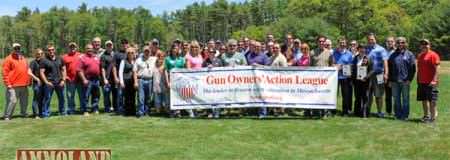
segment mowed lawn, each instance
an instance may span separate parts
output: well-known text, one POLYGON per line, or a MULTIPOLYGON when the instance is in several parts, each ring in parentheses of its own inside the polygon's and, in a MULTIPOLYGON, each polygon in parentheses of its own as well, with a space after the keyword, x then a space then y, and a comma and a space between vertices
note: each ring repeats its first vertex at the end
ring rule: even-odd
MULTIPOLYGON (((322 120, 304 119, 300 117, 260 120, 249 117, 238 119, 220 119, 216 120, 202 119, 173 119, 161 117, 147 117, 139 119, 132 117, 111 116, 107 114, 85 117, 79 115, 66 117, 54 116, 45 120, 36 120, 29 118, 15 118, 10 121, 0 121, 0 160, 14 159, 16 148, 112 148, 113 159, 117 160, 176 159, 271 159, 283 160, 288 159, 384 159, 450 159, 450 119, 449 106, 450 94, 448 90, 450 86, 450 63, 446 62, 442 65, 440 78, 439 117, 435 124, 421 124, 418 119, 422 117, 422 111, 421 104, 415 100, 416 84, 411 87, 411 113, 409 121, 398 121, 391 118, 372 118, 364 119, 352 117, 342 117, 338 116, 322 120)), ((5 103, 4 97, 0 99, 0 109, 2 116, 5 103)), ((58 110, 54 99, 52 106, 52 111, 58 110)), ((0 95, 4 96, 4 88, 3 84, 0 89, 0 95)), ((19 115, 19 109, 17 105, 15 114, 19 115)))

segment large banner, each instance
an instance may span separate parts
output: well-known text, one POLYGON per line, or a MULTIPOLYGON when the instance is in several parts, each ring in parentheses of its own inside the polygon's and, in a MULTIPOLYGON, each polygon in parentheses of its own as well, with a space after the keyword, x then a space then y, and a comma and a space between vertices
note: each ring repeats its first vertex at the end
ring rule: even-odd
POLYGON ((204 68, 198 70, 178 69, 173 69, 170 74, 171 91, 170 92, 170 106, 172 110, 179 109, 230 108, 257 107, 309 108, 314 109, 336 109, 337 94, 338 74, 335 67, 313 67, 303 68, 295 67, 284 68, 264 67, 241 66, 237 67, 204 68))

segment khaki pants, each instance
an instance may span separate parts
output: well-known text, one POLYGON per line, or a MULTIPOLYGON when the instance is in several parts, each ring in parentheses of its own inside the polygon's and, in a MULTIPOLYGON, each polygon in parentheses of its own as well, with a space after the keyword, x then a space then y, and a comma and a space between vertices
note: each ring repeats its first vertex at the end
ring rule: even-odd
POLYGON ((4 114, 4 118, 11 118, 14 112, 17 101, 20 100, 21 114, 23 116, 27 116, 28 96, 28 91, 26 86, 22 86, 24 87, 15 87, 6 90, 6 105, 4 114))

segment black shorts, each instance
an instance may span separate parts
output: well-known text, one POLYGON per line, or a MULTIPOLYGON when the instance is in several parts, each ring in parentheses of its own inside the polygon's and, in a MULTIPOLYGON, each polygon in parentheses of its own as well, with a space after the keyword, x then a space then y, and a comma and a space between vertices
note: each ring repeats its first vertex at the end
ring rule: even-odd
POLYGON ((436 102, 438 99, 438 94, 439 92, 437 88, 438 87, 432 86, 428 84, 419 83, 418 85, 417 94, 417 100, 420 101, 429 101, 436 102))

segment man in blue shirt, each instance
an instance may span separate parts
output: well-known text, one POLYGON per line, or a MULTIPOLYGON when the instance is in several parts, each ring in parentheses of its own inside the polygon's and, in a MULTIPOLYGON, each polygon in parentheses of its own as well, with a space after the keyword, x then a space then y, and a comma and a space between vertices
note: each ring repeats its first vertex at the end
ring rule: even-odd
MULTIPOLYGON (((269 58, 266 54, 264 54, 261 48, 261 43, 259 42, 254 42, 254 52, 249 53, 247 56, 248 63, 249 65, 258 66, 265 66, 270 65, 271 62, 269 58)), ((267 115, 267 108, 265 107, 263 107, 259 109, 258 114, 260 119, 265 118, 267 115)))
POLYGON ((247 56, 248 63, 249 65, 260 66, 270 65, 270 61, 269 57, 265 54, 263 52, 261 48, 262 46, 260 42, 254 42, 254 51, 249 53, 247 56))
POLYGON ((366 50, 367 54, 372 62, 372 68, 374 72, 374 75, 370 77, 371 85, 369 88, 369 97, 368 110, 370 114, 371 105, 373 100, 373 96, 375 96, 377 108, 377 117, 384 117, 384 113, 382 112, 383 100, 384 89, 384 85, 387 80, 388 76, 388 63, 387 61, 389 57, 386 50, 381 46, 376 43, 376 38, 374 34, 370 33, 367 37, 368 44, 366 50))
POLYGON ((340 89, 341 87, 342 101, 342 115, 344 116, 349 115, 351 110, 352 110, 352 86, 351 75, 355 73, 351 73, 351 65, 353 60, 352 55, 352 54, 347 48, 347 43, 346 39, 339 39, 339 47, 333 51, 333 56, 335 64, 339 71, 338 74, 338 82, 340 89))
POLYGON ((409 96, 410 84, 414 77, 416 69, 415 57, 413 53, 407 49, 407 45, 406 38, 402 37, 398 37, 396 40, 397 48, 395 52, 390 56, 389 61, 389 81, 392 88, 394 100, 394 104, 395 108, 394 111, 396 119, 405 120, 409 117, 409 96))
POLYGON ((294 64, 301 59, 303 54, 300 49, 301 43, 300 39, 296 39, 294 40, 293 51, 293 63, 291 64, 294 64))

